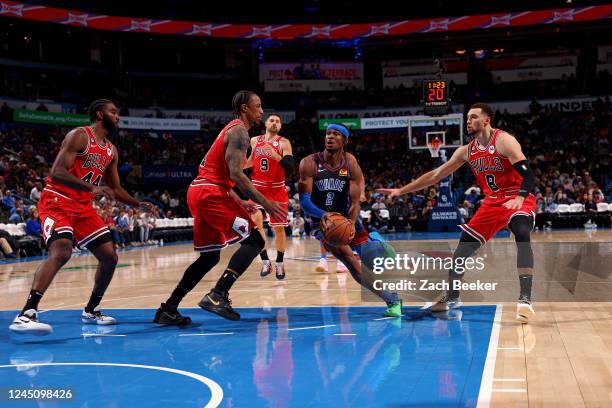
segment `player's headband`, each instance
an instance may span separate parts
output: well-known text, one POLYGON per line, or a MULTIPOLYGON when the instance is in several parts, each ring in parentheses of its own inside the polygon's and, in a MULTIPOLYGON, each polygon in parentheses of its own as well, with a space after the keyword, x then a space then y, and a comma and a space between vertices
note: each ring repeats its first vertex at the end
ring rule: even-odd
POLYGON ((331 124, 327 126, 327 131, 331 130, 335 130, 341 133, 344 137, 348 138, 349 137, 349 133, 348 129, 344 126, 339 124, 331 124))

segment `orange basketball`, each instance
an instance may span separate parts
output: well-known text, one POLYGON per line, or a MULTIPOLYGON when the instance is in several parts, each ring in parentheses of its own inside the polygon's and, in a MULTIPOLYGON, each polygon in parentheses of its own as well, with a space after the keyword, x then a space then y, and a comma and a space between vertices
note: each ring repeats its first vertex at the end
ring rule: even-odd
POLYGON ((332 246, 337 246, 348 245, 353 239, 355 235, 355 228, 354 223, 339 213, 327 213, 320 219, 320 227, 326 243, 332 246))

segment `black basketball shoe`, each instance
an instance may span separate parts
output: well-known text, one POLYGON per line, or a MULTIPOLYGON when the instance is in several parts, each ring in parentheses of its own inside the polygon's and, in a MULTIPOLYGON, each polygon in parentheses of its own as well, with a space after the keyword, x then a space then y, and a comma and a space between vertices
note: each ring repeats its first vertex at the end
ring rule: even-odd
POLYGON ((198 304, 198 306, 207 311, 217 314, 223 318, 236 321, 240 319, 240 314, 233 309, 227 292, 223 293, 218 292, 213 289, 206 295, 202 299, 198 304))
POLYGON ((157 309, 153 322, 158 324, 169 325, 187 325, 191 324, 191 319, 187 316, 183 316, 179 313, 177 309, 162 302, 161 307, 157 309))

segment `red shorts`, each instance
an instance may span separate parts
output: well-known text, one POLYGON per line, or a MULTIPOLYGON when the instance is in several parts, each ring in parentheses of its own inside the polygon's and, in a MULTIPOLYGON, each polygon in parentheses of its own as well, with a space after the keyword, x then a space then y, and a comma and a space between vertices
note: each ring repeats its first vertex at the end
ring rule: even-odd
POLYGON ((192 185, 188 188, 187 201, 189 209, 194 219, 194 250, 200 252, 218 251, 232 244, 239 242, 248 237, 252 229, 255 225, 246 210, 231 196, 225 188, 211 184, 192 185))
POLYGON ((52 192, 48 190, 43 190, 39 203, 39 215, 41 222, 43 238, 46 244, 54 232, 59 233, 69 233, 75 237, 80 247, 85 247, 98 238, 110 232, 107 226, 97 212, 93 207, 91 202, 79 202, 61 194, 52 192))
POLYGON ((535 220, 535 212, 536 204, 535 197, 531 193, 524 201, 521 209, 508 209, 502 205, 516 196, 507 196, 496 198, 487 197, 472 219, 466 224, 459 225, 463 230, 477 240, 482 244, 486 243, 490 239, 499 231, 508 225, 513 217, 519 215, 531 216, 535 220))
POLYGON ((280 217, 274 216, 270 217, 265 211, 262 206, 259 205, 255 206, 259 209, 264 210, 265 216, 264 220, 269 222, 269 225, 273 227, 277 226, 288 227, 288 194, 285 189, 285 186, 281 187, 266 187, 255 185, 255 188, 263 194, 269 200, 278 202, 281 204, 284 211, 283 215, 280 217))

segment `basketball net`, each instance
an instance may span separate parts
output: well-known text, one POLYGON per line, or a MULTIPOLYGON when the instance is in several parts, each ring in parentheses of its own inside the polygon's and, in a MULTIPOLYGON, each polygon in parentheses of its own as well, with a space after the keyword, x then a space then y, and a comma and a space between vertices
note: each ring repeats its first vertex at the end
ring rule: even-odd
POLYGON ((432 158, 438 158, 439 156, 439 151, 442 145, 442 143, 438 138, 434 138, 429 143, 428 141, 427 146, 432 158))

